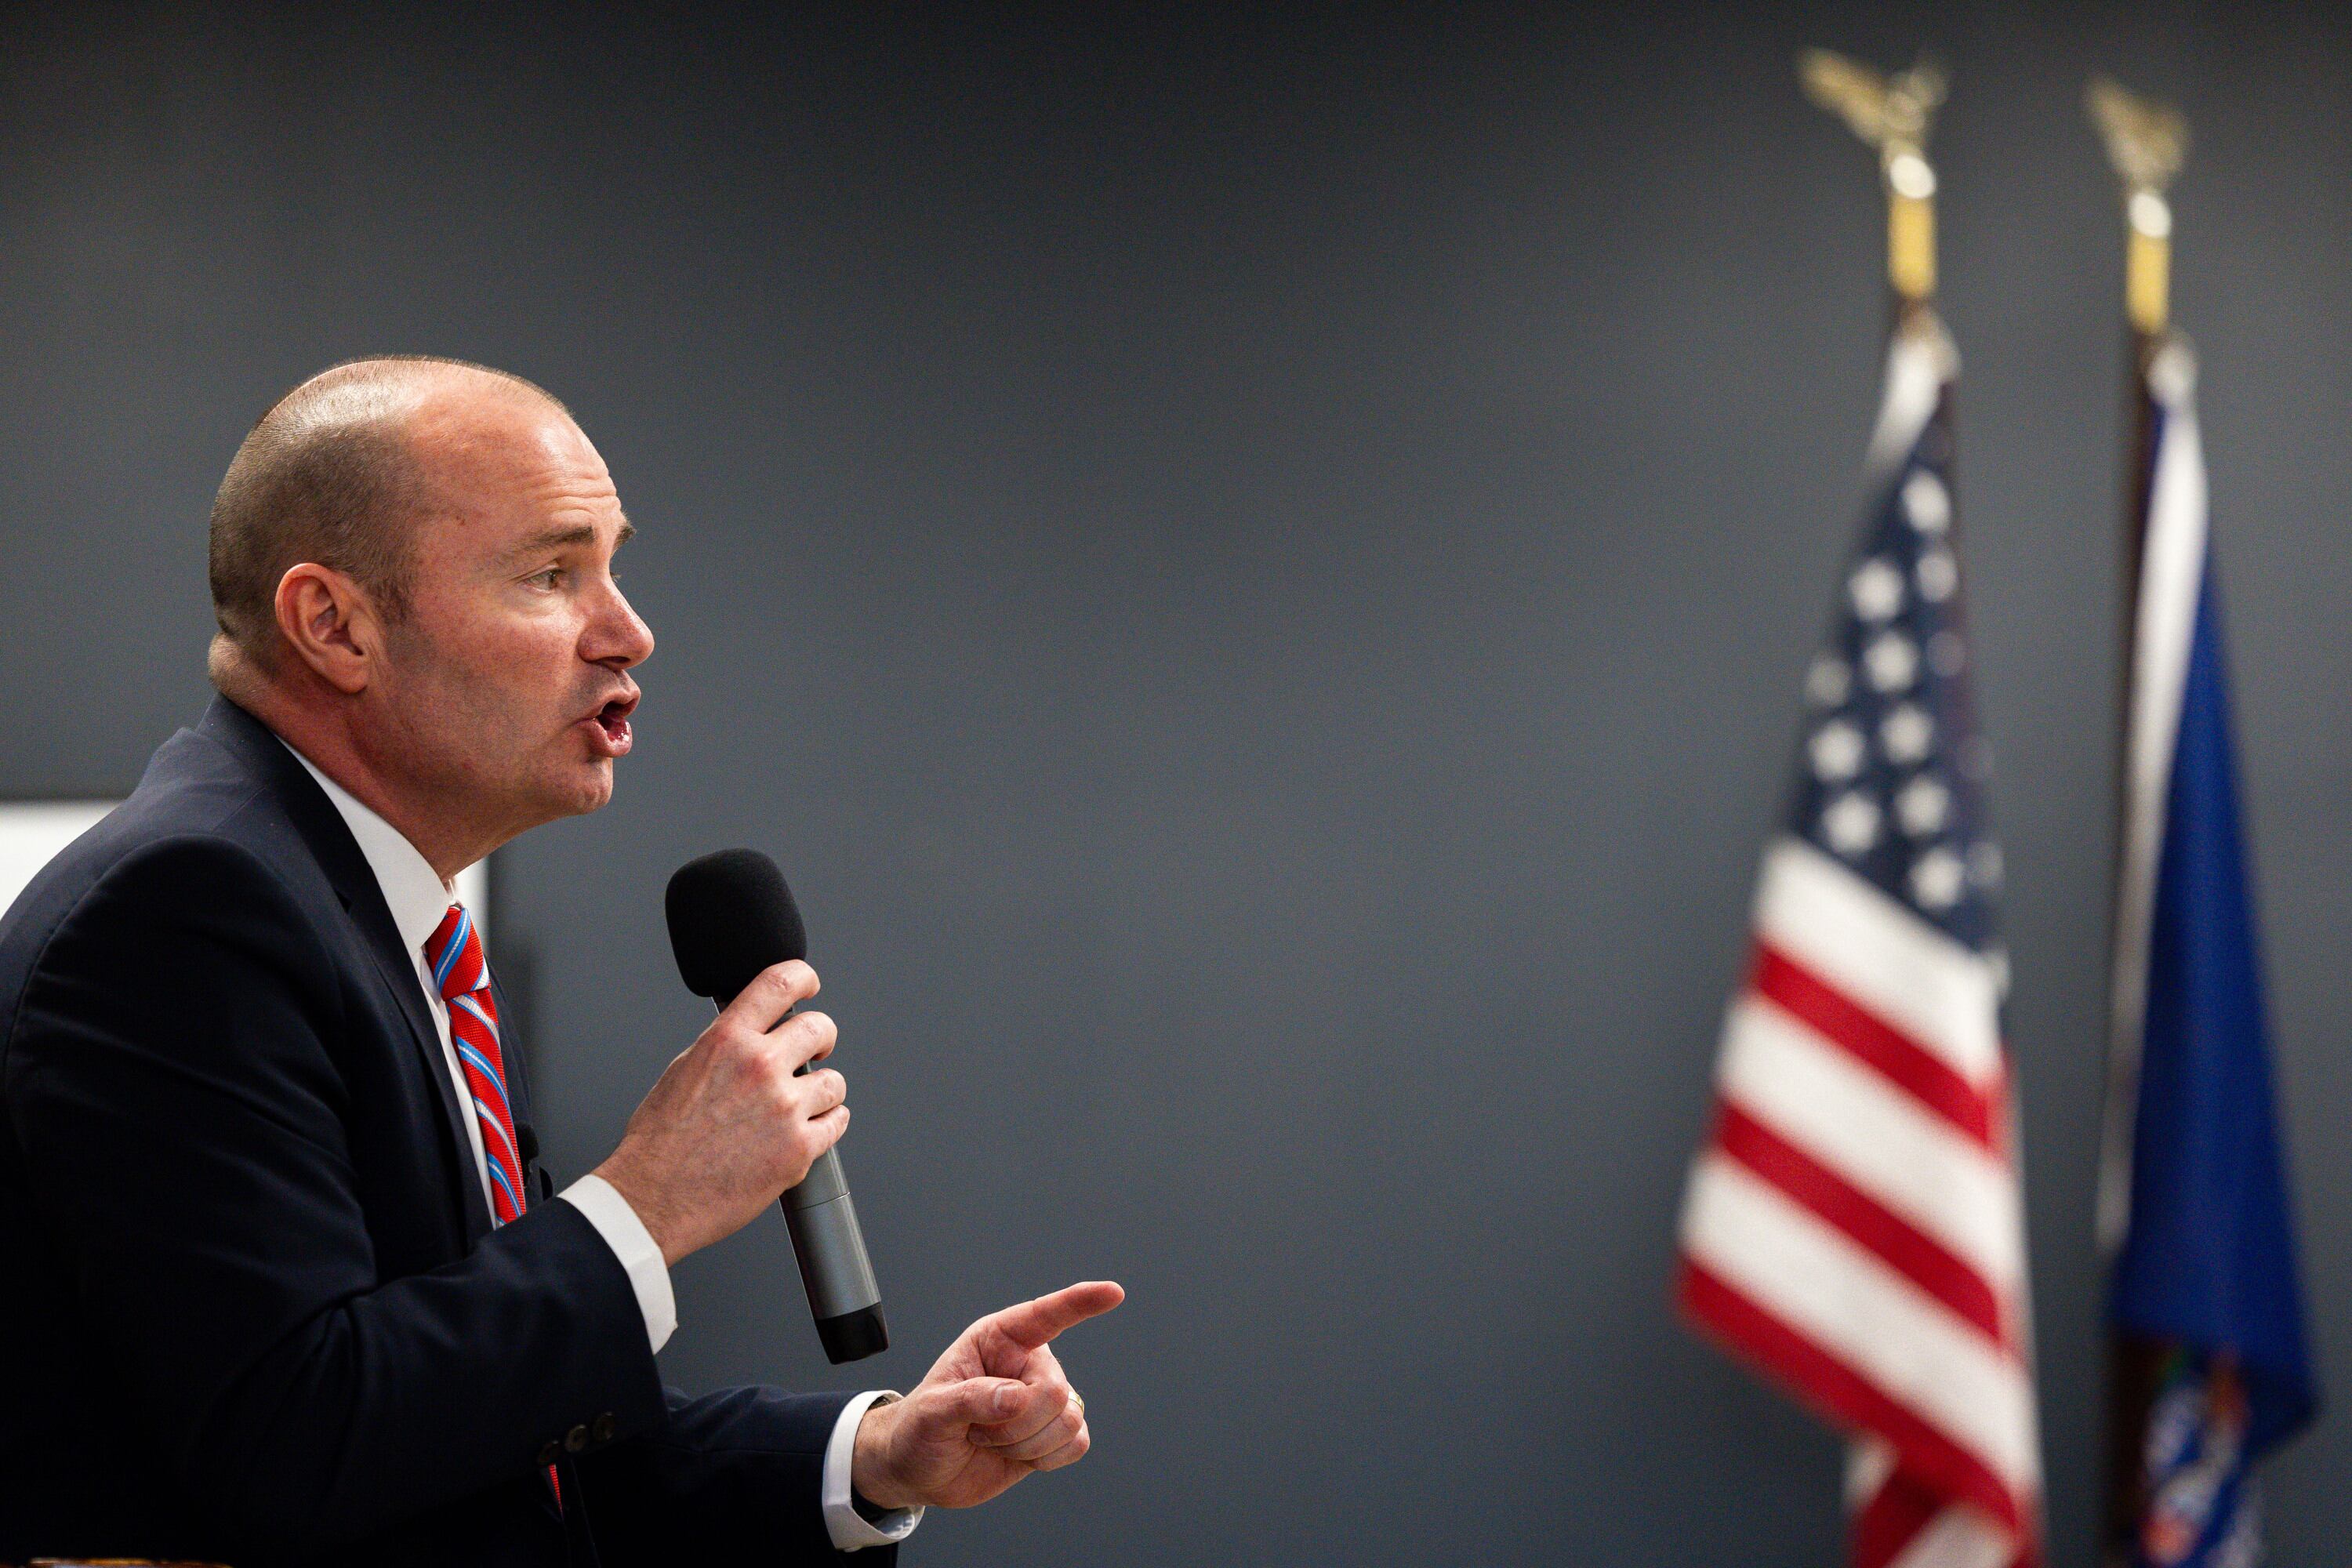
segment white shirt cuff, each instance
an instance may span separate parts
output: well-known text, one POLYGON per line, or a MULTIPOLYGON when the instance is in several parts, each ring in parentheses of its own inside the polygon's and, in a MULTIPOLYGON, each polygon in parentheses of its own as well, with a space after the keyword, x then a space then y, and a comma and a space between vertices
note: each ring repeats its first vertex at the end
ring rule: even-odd
POLYGON ((641 1311, 652 1351, 658 1352, 674 1332, 677 1322, 674 1291, 660 1248, 627 1201, 603 1178, 589 1173, 572 1184, 556 1196, 579 1209, 612 1249, 627 1274, 641 1311))
POLYGON ((852 1471, 856 1433, 866 1413, 873 1405, 895 1401, 902 1396, 888 1391, 871 1391, 853 1398, 842 1411, 828 1444, 823 1468, 822 1496, 825 1525, 835 1550, 845 1552, 871 1546, 892 1544, 905 1539, 920 1521, 925 1509, 919 1507, 892 1510, 872 1523, 857 1512, 852 1500, 852 1471))

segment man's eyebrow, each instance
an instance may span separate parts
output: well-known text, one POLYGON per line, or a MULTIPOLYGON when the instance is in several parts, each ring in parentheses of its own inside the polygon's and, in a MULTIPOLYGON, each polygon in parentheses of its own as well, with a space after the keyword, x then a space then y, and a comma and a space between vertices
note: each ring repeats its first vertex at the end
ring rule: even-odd
MULTIPOLYGON (((532 555, 547 550, 594 543, 597 534, 594 525, 581 524, 570 527, 549 530, 527 539, 514 547, 510 553, 517 556, 532 555)), ((619 525, 614 542, 615 549, 630 541, 636 532, 635 526, 625 519, 619 525)))

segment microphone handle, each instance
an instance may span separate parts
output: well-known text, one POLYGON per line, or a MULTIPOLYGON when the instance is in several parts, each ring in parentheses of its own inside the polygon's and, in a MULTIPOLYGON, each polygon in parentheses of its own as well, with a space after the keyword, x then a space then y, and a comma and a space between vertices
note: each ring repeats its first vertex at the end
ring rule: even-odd
POLYGON ((888 1347, 888 1333, 877 1283, 836 1149, 827 1148, 801 1184, 784 1192, 781 1200, 815 1326, 829 1362, 838 1364, 871 1356, 888 1347))
MULTIPOLYGON (((785 1191, 780 1200, 815 1326, 829 1363, 835 1364, 864 1359, 888 1348, 889 1337, 879 1292, 836 1148, 828 1148, 814 1163, 803 1182, 785 1191)), ((793 1076, 806 1076, 812 1064, 803 1063, 793 1076)), ((723 1006, 713 998, 714 1011, 723 1006)))

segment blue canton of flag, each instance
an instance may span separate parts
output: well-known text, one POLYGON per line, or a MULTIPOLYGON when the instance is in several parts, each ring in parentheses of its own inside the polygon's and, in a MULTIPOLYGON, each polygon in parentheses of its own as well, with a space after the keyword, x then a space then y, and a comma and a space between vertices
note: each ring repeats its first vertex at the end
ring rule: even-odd
POLYGON ((1950 484, 1949 346, 1938 338, 1936 356, 1906 368, 1922 384, 1890 390, 1890 398, 1932 398, 1932 409, 1906 452, 1874 454, 1887 477, 1843 580, 1840 614, 1805 682, 1811 710, 1788 827, 1956 940, 1994 957, 1994 903, 2002 865, 1989 828, 1987 749, 1976 725, 1969 694, 1950 484))
POLYGON ((2178 341, 2159 351, 2147 372, 2152 459, 2131 660, 2115 974, 2114 1065, 2101 1198, 2103 1235, 2116 1253, 2110 1302, 2111 1327, 2138 1376, 2141 1408, 2116 1412, 2135 1432, 2137 1518, 2118 1521, 2135 1568, 2251 1568, 2263 1555, 2254 1462, 2313 1417, 2317 1396, 2306 1353, 2294 1236, 2275 1114, 2258 951, 2242 836, 2220 612, 2208 534, 2206 481, 2192 397, 2194 364, 2178 341))

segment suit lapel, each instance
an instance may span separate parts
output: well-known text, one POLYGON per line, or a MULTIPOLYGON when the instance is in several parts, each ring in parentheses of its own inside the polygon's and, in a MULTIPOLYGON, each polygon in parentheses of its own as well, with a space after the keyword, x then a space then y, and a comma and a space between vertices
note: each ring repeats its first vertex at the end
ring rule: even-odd
POLYGON ((460 1104, 438 1030, 425 1002, 415 963, 406 962, 395 927, 370 873, 368 882, 373 902, 372 919, 361 912, 365 903, 354 896, 349 903, 365 935, 381 980, 397 1000, 442 1109, 449 1135, 444 1148, 457 1163, 453 1171, 468 1249, 490 1228, 490 1216, 473 1167, 472 1148, 467 1121, 472 1108, 460 1104))
POLYGON ((316 858, 361 934, 383 988, 405 1021, 417 1062, 445 1118, 445 1163, 468 1249, 490 1228, 490 1217, 474 1173, 467 1123, 470 1108, 460 1106, 438 1031, 425 998, 414 959, 407 953, 374 874, 334 805, 293 755, 265 725, 225 698, 215 698, 197 728, 234 753, 286 809, 289 817, 316 858))

